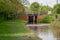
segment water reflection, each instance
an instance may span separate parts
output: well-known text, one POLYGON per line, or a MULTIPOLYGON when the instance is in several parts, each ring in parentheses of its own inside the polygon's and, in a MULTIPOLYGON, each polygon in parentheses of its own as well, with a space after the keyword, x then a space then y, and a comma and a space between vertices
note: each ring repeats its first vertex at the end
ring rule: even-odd
POLYGON ((42 40, 56 40, 56 39, 53 34, 51 30, 47 30, 46 32, 41 32, 41 31, 37 33, 40 38, 41 36, 42 40))
POLYGON ((48 29, 47 27, 47 29, 44 27, 33 27, 32 30, 36 32, 41 39, 42 37, 42 40, 60 40, 60 31, 55 29, 56 30, 48 29))

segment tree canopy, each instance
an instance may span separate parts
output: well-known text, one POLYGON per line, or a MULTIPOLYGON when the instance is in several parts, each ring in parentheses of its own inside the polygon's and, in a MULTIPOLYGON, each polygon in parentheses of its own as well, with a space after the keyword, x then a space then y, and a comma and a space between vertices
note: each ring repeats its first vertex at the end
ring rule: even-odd
POLYGON ((9 12, 18 12, 21 11, 19 12, 23 11, 23 7, 21 3, 20 3, 16 0, 0 0, 0 12, 6 11, 9 12))
MULTIPOLYGON (((16 0, 0 0, 0 19, 7 19, 8 15, 14 14, 12 16, 18 13, 20 13, 24 11, 24 9, 23 5, 16 0)), ((10 15, 9 17, 11 17, 10 15)))
POLYGON ((21 3, 25 6, 29 6, 30 4, 28 0, 19 0, 20 2, 21 3))
POLYGON ((60 14, 60 4, 58 4, 54 6, 53 11, 55 13, 60 14))
POLYGON ((35 2, 31 4, 30 9, 32 11, 38 11, 40 5, 38 4, 40 3, 35 2))

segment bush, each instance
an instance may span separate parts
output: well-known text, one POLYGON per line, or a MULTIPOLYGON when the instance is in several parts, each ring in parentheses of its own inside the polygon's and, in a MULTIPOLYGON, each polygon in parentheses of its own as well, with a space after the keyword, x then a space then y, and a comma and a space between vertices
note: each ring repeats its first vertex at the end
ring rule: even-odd
POLYGON ((5 11, 4 12, 0 12, 0 22, 5 21, 7 19, 7 15, 5 11))
POLYGON ((2 21, 6 19, 7 20, 8 19, 9 20, 14 19, 15 15, 15 13, 19 13, 24 12, 24 8, 23 5, 16 0, 2 0, 4 1, 0 0, 0 21, 2 21))
POLYGON ((44 19, 39 19, 38 22, 41 23, 52 23, 50 22, 54 21, 54 16, 50 14, 51 15, 47 15, 44 19))

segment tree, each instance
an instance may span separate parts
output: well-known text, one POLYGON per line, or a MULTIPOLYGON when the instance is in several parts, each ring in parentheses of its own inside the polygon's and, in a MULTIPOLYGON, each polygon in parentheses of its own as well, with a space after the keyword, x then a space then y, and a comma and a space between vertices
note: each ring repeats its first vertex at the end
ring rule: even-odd
POLYGON ((49 10, 50 11, 53 9, 51 7, 47 6, 41 6, 40 4, 39 11, 41 14, 47 14, 49 10))
POLYGON ((55 18, 58 20, 55 21, 60 20, 60 4, 56 4, 58 5, 55 5, 53 9, 53 13, 55 14, 55 18))
POLYGON ((38 11, 39 7, 40 7, 39 3, 35 2, 31 4, 30 9, 32 11, 38 11))
POLYGON ((29 6, 30 4, 28 0, 17 0, 25 6, 29 6))
MULTIPOLYGON (((2 15, 2 17, 4 16, 6 18, 9 16, 7 15, 19 13, 23 12, 23 5, 16 0, 0 0, 0 15, 2 15)), ((1 16, 0 16, 0 17, 1 17, 1 16)))
POLYGON ((53 9, 51 7, 47 6, 40 6, 39 9, 39 11, 51 11, 53 9))
POLYGON ((56 13, 59 14, 60 14, 60 4, 57 5, 56 13))
POLYGON ((53 11, 55 13, 60 14, 60 4, 58 4, 54 6, 53 11))

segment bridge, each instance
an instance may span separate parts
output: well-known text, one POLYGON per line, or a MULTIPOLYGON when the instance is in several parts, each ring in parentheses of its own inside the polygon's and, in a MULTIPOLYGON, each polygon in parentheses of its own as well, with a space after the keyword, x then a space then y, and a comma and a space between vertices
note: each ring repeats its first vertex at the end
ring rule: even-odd
POLYGON ((49 26, 51 24, 44 24, 38 23, 38 17, 37 19, 38 14, 28 14, 28 23, 25 25, 30 27, 31 25, 32 27, 39 26, 49 26))

